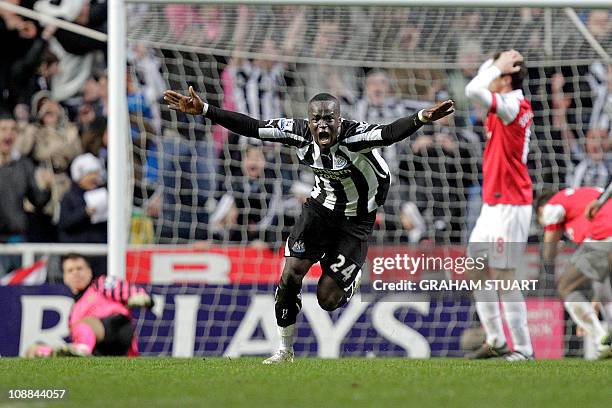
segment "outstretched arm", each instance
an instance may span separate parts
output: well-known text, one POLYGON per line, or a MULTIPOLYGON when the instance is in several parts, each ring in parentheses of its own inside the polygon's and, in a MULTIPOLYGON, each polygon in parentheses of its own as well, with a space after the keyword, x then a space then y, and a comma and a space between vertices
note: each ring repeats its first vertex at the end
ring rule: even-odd
POLYGON ((407 138, 418 130, 426 123, 438 120, 453 113, 454 111, 454 102, 451 100, 446 100, 426 109, 424 109, 408 117, 401 118, 387 125, 382 126, 378 125, 367 125, 361 131, 362 125, 358 126, 354 134, 346 138, 343 142, 351 151, 362 151, 391 145, 407 138))
POLYGON ((255 119, 249 116, 239 113, 218 108, 210 105, 202 101, 191 86, 189 88, 189 96, 184 96, 177 92, 170 90, 165 91, 164 98, 170 109, 177 110, 188 114, 197 115, 203 115, 214 123, 218 124, 234 133, 267 141, 282 143, 290 146, 301 147, 309 142, 298 132, 293 131, 293 120, 284 118, 265 121, 255 119))
POLYGON ((218 124, 235 133, 245 136, 258 138, 258 128, 266 123, 246 115, 214 107, 203 101, 196 93, 191 85, 189 88, 189 97, 171 90, 164 91, 164 99, 168 104, 168 108, 192 115, 203 115, 218 124))
POLYGON ((446 100, 438 103, 430 108, 423 109, 416 114, 406 118, 401 118, 390 124, 383 127, 382 134, 383 140, 388 144, 392 144, 405 139, 414 133, 425 124, 431 122, 441 119, 453 113, 454 111, 454 102, 451 100, 446 100))

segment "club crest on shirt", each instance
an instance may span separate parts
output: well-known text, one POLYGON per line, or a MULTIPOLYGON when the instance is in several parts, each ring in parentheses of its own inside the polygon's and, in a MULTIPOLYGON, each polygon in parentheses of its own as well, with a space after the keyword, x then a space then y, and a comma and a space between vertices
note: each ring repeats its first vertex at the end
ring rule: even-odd
POLYGON ((360 122, 360 123, 356 129, 356 133, 362 133, 366 131, 369 126, 370 125, 366 122, 360 122))
POLYGON ((335 156, 335 167, 342 168, 347 165, 347 161, 344 157, 340 156, 335 156))
POLYGON ((282 118, 278 120, 278 124, 277 126, 280 130, 288 132, 292 132, 293 131, 293 127, 294 121, 293 119, 282 118))
POLYGON ((305 245, 303 241, 299 240, 297 242, 296 240, 292 247, 292 250, 297 253, 301 253, 305 252, 305 245))

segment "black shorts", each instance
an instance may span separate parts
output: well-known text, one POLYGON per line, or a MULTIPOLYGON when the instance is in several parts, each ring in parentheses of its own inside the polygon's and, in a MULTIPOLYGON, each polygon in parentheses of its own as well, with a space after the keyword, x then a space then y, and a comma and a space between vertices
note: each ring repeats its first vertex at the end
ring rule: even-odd
POLYGON ((105 337, 103 341, 97 343, 93 351, 93 355, 98 356, 126 356, 131 345, 134 333, 134 329, 129 318, 121 314, 116 314, 105 318, 101 319, 105 333, 105 337))
POLYGON ((376 215, 375 211, 363 216, 347 217, 342 214, 335 213, 310 197, 303 206, 302 213, 293 228, 285 246, 285 256, 311 260, 315 262, 320 261, 324 274, 329 275, 343 289, 348 290, 360 273, 367 254, 369 238, 372 232, 376 215))

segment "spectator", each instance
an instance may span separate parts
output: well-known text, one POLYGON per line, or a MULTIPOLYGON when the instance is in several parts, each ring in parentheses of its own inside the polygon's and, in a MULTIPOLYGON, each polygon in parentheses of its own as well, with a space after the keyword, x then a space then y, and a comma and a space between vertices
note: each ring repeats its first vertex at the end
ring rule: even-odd
POLYGON ((108 142, 107 121, 105 117, 97 117, 90 125, 86 131, 82 134, 81 141, 84 153, 91 153, 102 161, 104 169, 107 169, 107 153, 108 142))
MULTIPOLYGON (((3 41, 3 56, 0 62, 0 110, 20 114, 24 112, 23 105, 29 103, 30 91, 26 85, 34 74, 46 45, 46 40, 41 38, 39 29, 36 23, 2 8, 0 12, 0 37, 3 41), (16 106, 22 106, 16 111, 16 106)), ((17 5, 22 1, 12 1, 17 5)), ((15 119, 21 120, 21 116, 16 116, 15 119)))
MULTIPOLYGON (((28 222, 23 203, 26 197, 33 204, 35 208, 40 209, 49 201, 51 195, 49 191, 52 181, 52 172, 44 169, 36 170, 31 160, 25 157, 21 157, 19 153, 15 148, 15 143, 17 139, 17 127, 16 122, 9 114, 0 112, 0 195, 1 199, 0 212, 0 243, 16 243, 25 241, 25 236, 28 226, 28 222)), ((0 275, 7 273, 18 266, 18 260, 13 257, 2 257, 0 261, 0 275)))
POLYGON ((587 27, 589 31, 594 37, 597 41, 603 44, 608 44, 612 36, 612 19, 610 19, 610 11, 607 9, 594 9, 590 11, 587 21, 587 27))
MULTIPOLYGON (((50 31, 54 37, 49 42, 50 50, 59 58, 59 67, 57 75, 53 77, 51 85, 52 93, 54 99, 76 108, 80 102, 80 98, 73 98, 79 91, 90 77, 93 69, 96 51, 101 53, 106 51, 106 43, 49 25, 44 29, 50 31)), ((59 2, 52 0, 38 0, 34 6, 35 10, 44 14, 63 19, 102 32, 106 32, 106 2, 102 0, 63 0, 59 2)))
POLYGON ((217 211, 211 217, 217 238, 225 241, 247 243, 255 247, 272 246, 281 240, 277 226, 279 218, 282 198, 280 180, 274 176, 270 169, 265 168, 266 163, 262 146, 246 145, 243 149, 242 164, 238 173, 225 180, 219 190, 226 192, 221 201, 217 211), (227 221, 234 221, 238 229, 232 228, 223 230, 218 227, 228 227, 227 221), (219 225, 215 225, 216 220, 225 220, 219 225))
POLYGON ((390 213, 387 208, 377 214, 374 232, 373 235, 376 243, 380 245, 391 244, 417 244, 426 238, 427 230, 427 225, 417 206, 412 202, 405 202, 398 201, 397 206, 398 210, 397 213, 390 213))
POLYGON ((15 111, 16 119, 21 120, 27 120, 27 111, 33 95, 40 90, 50 90, 50 82, 53 76, 57 74, 58 70, 58 59, 48 48, 48 42, 51 38, 52 34, 52 30, 44 29, 40 36, 35 39, 31 47, 23 58, 15 63, 12 67, 11 86, 14 87, 17 97, 15 111))
POLYGON ((412 154, 407 156, 400 164, 401 178, 416 187, 413 201, 418 205, 419 211, 428 223, 427 236, 436 242, 447 243, 459 243, 464 237, 466 219, 469 187, 476 182, 475 178, 476 171, 471 160, 472 154, 467 148, 459 144, 460 136, 452 131, 448 121, 441 121, 441 125, 435 126, 433 135, 423 135, 416 138, 411 144, 412 154))
POLYGON ((419 211, 417 206, 411 202, 404 202, 401 207, 401 212, 400 219, 403 230, 406 235, 407 242, 415 244, 420 242, 426 231, 426 227, 425 222, 419 211))
POLYGON ((72 181, 71 189, 65 194, 61 202, 58 226, 60 242, 73 243, 107 243, 108 194, 105 187, 101 187, 103 168, 100 160, 90 153, 86 153, 75 158, 70 169, 72 181))
MULTIPOLYGON (((256 47, 257 56, 252 61, 241 57, 244 38, 248 31, 249 21, 253 17, 246 6, 239 7, 238 26, 235 32, 234 40, 236 44, 235 54, 221 76, 224 94, 223 107, 260 119, 284 117, 291 116, 286 112, 288 88, 293 83, 284 63, 278 61, 278 55, 293 55, 298 35, 304 24, 304 16, 303 9, 295 10, 295 13, 289 16, 285 14, 275 15, 274 18, 284 18, 289 25, 282 43, 269 38, 264 39, 256 47)), ((285 186, 284 191, 289 192, 291 182, 298 175, 291 171, 292 157, 289 151, 278 145, 270 144, 265 150, 267 160, 279 164, 277 177, 283 179, 285 186)), ((228 140, 223 147, 222 156, 232 167, 231 159, 238 163, 240 154, 240 146, 246 143, 261 143, 256 139, 250 139, 230 133, 220 127, 216 127, 214 134, 216 144, 228 140)), ((223 165, 220 170, 221 174, 228 174, 236 170, 223 165)))
POLYGON ((133 70, 129 69, 127 73, 126 83, 127 87, 127 98, 128 110, 130 114, 130 124, 131 136, 136 155, 134 157, 138 159, 138 170, 142 176, 139 180, 151 184, 157 184, 159 166, 158 159, 158 150, 155 136, 159 133, 152 127, 153 111, 148 104, 145 96, 141 89, 133 70))
MULTIPOLYGON (((365 79, 365 89, 364 96, 356 101, 351 110, 348 116, 353 120, 379 124, 388 124, 402 117, 409 116, 428 106, 429 102, 424 102, 407 99, 397 99, 392 93, 390 80, 386 71, 382 70, 373 70, 368 73, 365 79)), ((398 144, 383 148, 383 156, 391 168, 392 172, 397 173, 397 152, 398 144)))
POLYGON ((457 63, 461 69, 452 70, 448 72, 446 79, 451 98, 455 101, 457 112, 465 117, 461 118, 464 126, 469 124, 476 125, 484 115, 480 114, 473 108, 471 103, 465 95, 465 87, 476 74, 478 65, 483 58, 481 45, 478 41, 470 40, 460 44, 457 56, 457 63))
POLYGON ((365 80, 365 89, 364 96, 356 101, 352 108, 350 115, 352 120, 365 121, 369 123, 387 124, 399 118, 410 115, 430 105, 426 102, 408 99, 400 99, 394 96, 392 91, 390 78, 386 71, 376 69, 367 73, 365 80))
MULTIPOLYGON (((356 80, 359 76, 356 68, 334 66, 319 62, 320 63, 298 66, 298 70, 301 74, 303 82, 305 96, 299 99, 307 101, 312 96, 321 92, 328 92, 339 98, 342 104, 353 103, 357 94, 357 84, 356 80)), ((326 20, 324 19, 319 22, 317 32, 313 42, 310 46, 313 51, 312 57, 316 58, 320 61, 332 58, 338 51, 336 46, 344 43, 344 36, 347 34, 341 30, 340 20, 326 20)), ((294 109, 300 112, 306 112, 305 107, 294 109)))
POLYGON ((605 160, 605 154, 609 149, 608 133, 602 129, 590 129, 587 133, 585 143, 585 157, 576 167, 573 172, 568 175, 568 179, 566 183, 569 188, 576 188, 586 186, 605 188, 609 182, 611 171, 610 162, 605 160))
POLYGON ((132 68, 135 75, 135 83, 138 83, 144 97, 144 103, 151 108, 151 123, 158 134, 161 132, 161 114, 159 101, 163 93, 166 88, 166 84, 161 74, 161 61, 157 58, 152 50, 141 43, 134 43, 128 50, 128 60, 132 68))
POLYGON ((208 140, 189 140, 182 137, 175 131, 166 128, 161 145, 159 169, 162 199, 161 212, 156 228, 158 236, 162 241, 175 243, 181 240, 207 240, 207 228, 210 204, 214 196, 214 191, 216 184, 216 161, 213 155, 212 147, 208 140))
MULTIPOLYGON (((34 6, 35 10, 44 14, 64 19, 97 31, 106 33, 107 29, 107 3, 103 0, 62 0, 58 2, 57 0, 37 0, 34 6)), ((72 55, 87 55, 96 50, 106 51, 106 43, 66 30, 60 29, 55 32, 56 41, 64 50, 72 55)))
POLYGON ((51 199, 42 211, 38 212, 31 205, 27 206, 30 223, 28 231, 28 241, 39 242, 52 242, 57 241, 57 233, 55 225, 59 212, 59 204, 63 195, 70 187, 70 181, 67 172, 70 163, 82 150, 81 143, 76 127, 67 121, 63 110, 57 102, 47 98, 43 98, 35 105, 40 105, 39 109, 33 105, 33 111, 36 122, 28 125, 17 143, 17 148, 21 154, 30 158, 36 165, 53 171, 53 182, 51 186, 51 199))
POLYGON ((591 64, 589 81, 594 95, 593 111, 591 115, 589 128, 599 128, 606 129, 612 139, 612 64, 605 65, 599 62, 591 64))
POLYGON ((79 101, 77 106, 72 106, 73 110, 74 108, 78 109, 70 115, 75 118, 80 132, 82 134, 87 131, 92 124, 99 118, 106 116, 104 112, 104 106, 100 97, 100 86, 98 81, 94 77, 90 77, 84 84, 80 92, 81 94, 80 98, 74 98, 79 101))

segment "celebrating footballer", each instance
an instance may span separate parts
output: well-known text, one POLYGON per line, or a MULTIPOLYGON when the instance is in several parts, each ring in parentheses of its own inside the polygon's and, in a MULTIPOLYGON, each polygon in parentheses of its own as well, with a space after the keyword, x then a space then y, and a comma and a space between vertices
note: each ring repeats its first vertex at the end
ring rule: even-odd
POLYGON ((341 107, 337 98, 327 93, 316 94, 308 103, 308 119, 286 118, 258 120, 242 114, 217 108, 202 101, 191 86, 187 97, 169 89, 163 97, 171 109, 194 115, 201 115, 235 133, 265 141, 281 143, 295 148, 300 161, 312 169, 315 176, 315 185, 285 245, 286 262, 275 295, 275 313, 281 341, 280 347, 276 354, 264 361, 265 365, 292 361, 296 318, 301 308, 301 294, 302 280, 314 264, 321 261, 323 272, 317 287, 318 304, 325 310, 332 311, 346 304, 357 290, 361 275, 361 269, 367 254, 368 240, 372 232, 377 208, 384 203, 391 181, 389 167, 376 149, 403 141, 427 123, 440 119, 455 112, 453 100, 445 100, 408 117, 401 118, 385 126, 347 120, 341 117, 341 107))

